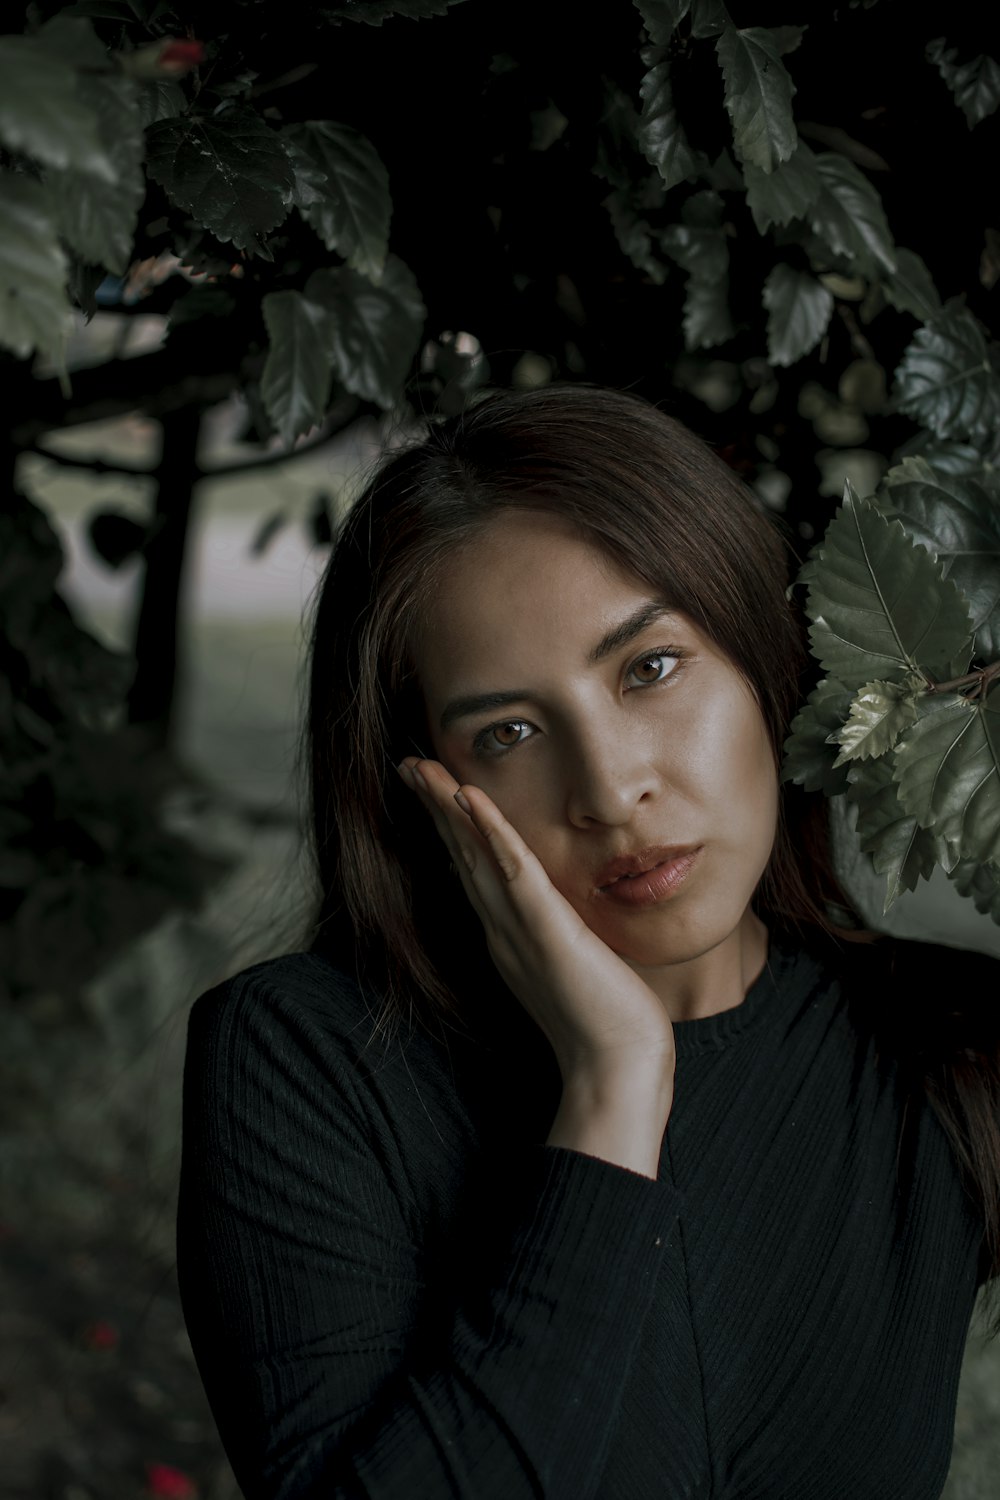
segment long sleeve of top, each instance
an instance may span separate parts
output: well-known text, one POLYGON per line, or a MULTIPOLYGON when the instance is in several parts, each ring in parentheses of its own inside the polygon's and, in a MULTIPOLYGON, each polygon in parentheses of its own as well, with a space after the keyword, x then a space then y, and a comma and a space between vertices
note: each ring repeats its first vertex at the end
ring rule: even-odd
MULTIPOLYGON (((192 1009, 185 1076, 177 1273, 192 1344, 225 1447, 248 1500, 807 1500, 937 1500, 949 1467, 960 1364, 980 1275, 984 1223, 961 1183, 952 1150, 931 1108, 912 1104, 906 1150, 899 1149, 904 1081, 855 1016, 839 974, 811 953, 781 949, 738 1008, 675 1025, 678 1073, 657 1181, 544 1141, 559 1099, 558 1076, 540 1034, 513 1013, 507 1043, 437 1041, 414 1029, 386 1047, 371 1040, 371 1015, 356 987, 321 950, 266 960, 203 995, 192 1009)), ((929 946, 921 951, 921 974, 942 985, 969 963, 996 986, 996 962, 929 946)))

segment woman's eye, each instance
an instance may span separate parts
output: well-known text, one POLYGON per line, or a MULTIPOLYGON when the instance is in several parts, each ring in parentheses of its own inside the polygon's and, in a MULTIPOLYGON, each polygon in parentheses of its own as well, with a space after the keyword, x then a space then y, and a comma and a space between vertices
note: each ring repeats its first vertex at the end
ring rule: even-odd
POLYGON ((679 658, 679 653, 664 650, 648 654, 634 662, 629 669, 627 676, 636 678, 637 685, 651 685, 665 678, 676 668, 679 658))
POLYGON ((477 752, 487 755, 500 754, 520 743, 529 736, 532 727, 525 721, 515 720, 493 725, 481 732, 474 741, 474 748, 477 752))

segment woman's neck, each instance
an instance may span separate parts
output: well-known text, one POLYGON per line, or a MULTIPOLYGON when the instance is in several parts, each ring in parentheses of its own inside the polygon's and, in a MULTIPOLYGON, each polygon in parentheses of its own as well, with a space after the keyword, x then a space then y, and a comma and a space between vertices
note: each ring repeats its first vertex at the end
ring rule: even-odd
POLYGON ((768 931, 763 923, 749 907, 738 926, 723 942, 684 962, 656 967, 644 967, 630 963, 660 998, 672 1023, 691 1020, 720 1013, 740 1005, 763 969, 768 956, 768 931))

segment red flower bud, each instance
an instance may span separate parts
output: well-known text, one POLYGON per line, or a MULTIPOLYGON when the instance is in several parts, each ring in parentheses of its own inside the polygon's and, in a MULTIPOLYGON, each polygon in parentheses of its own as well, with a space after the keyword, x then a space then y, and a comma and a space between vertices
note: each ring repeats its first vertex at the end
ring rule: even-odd
POLYGON ((146 1463, 147 1492, 152 1496, 164 1497, 168 1500, 193 1500, 197 1493, 197 1487, 189 1475, 172 1466, 158 1463, 146 1463))
POLYGON ((161 69, 167 69, 172 73, 183 73, 199 65, 204 59, 205 47, 201 41, 172 39, 167 42, 160 53, 158 59, 161 69))
POLYGON ((90 1349, 110 1349, 116 1347, 119 1341, 118 1329, 111 1323, 105 1320, 98 1320, 85 1326, 82 1332, 83 1341, 90 1349))
POLYGON ((176 38, 166 38, 130 52, 121 52, 116 54, 120 66, 130 76, 144 80, 170 79, 182 76, 203 61, 206 47, 202 41, 176 38))

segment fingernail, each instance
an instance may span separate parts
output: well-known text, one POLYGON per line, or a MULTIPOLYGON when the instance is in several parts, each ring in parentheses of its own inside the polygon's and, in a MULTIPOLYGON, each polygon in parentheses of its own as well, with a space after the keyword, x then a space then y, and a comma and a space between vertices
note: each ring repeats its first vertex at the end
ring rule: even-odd
POLYGON ((471 805, 463 792, 460 790, 454 794, 454 799, 465 813, 471 816, 472 812, 471 805))
POLYGON ((428 788, 427 782, 418 768, 412 767, 411 773, 415 782, 425 792, 428 788))
POLYGON ((414 779, 412 769, 404 763, 400 763, 396 768, 399 775, 404 782, 410 789, 414 789, 414 779))

